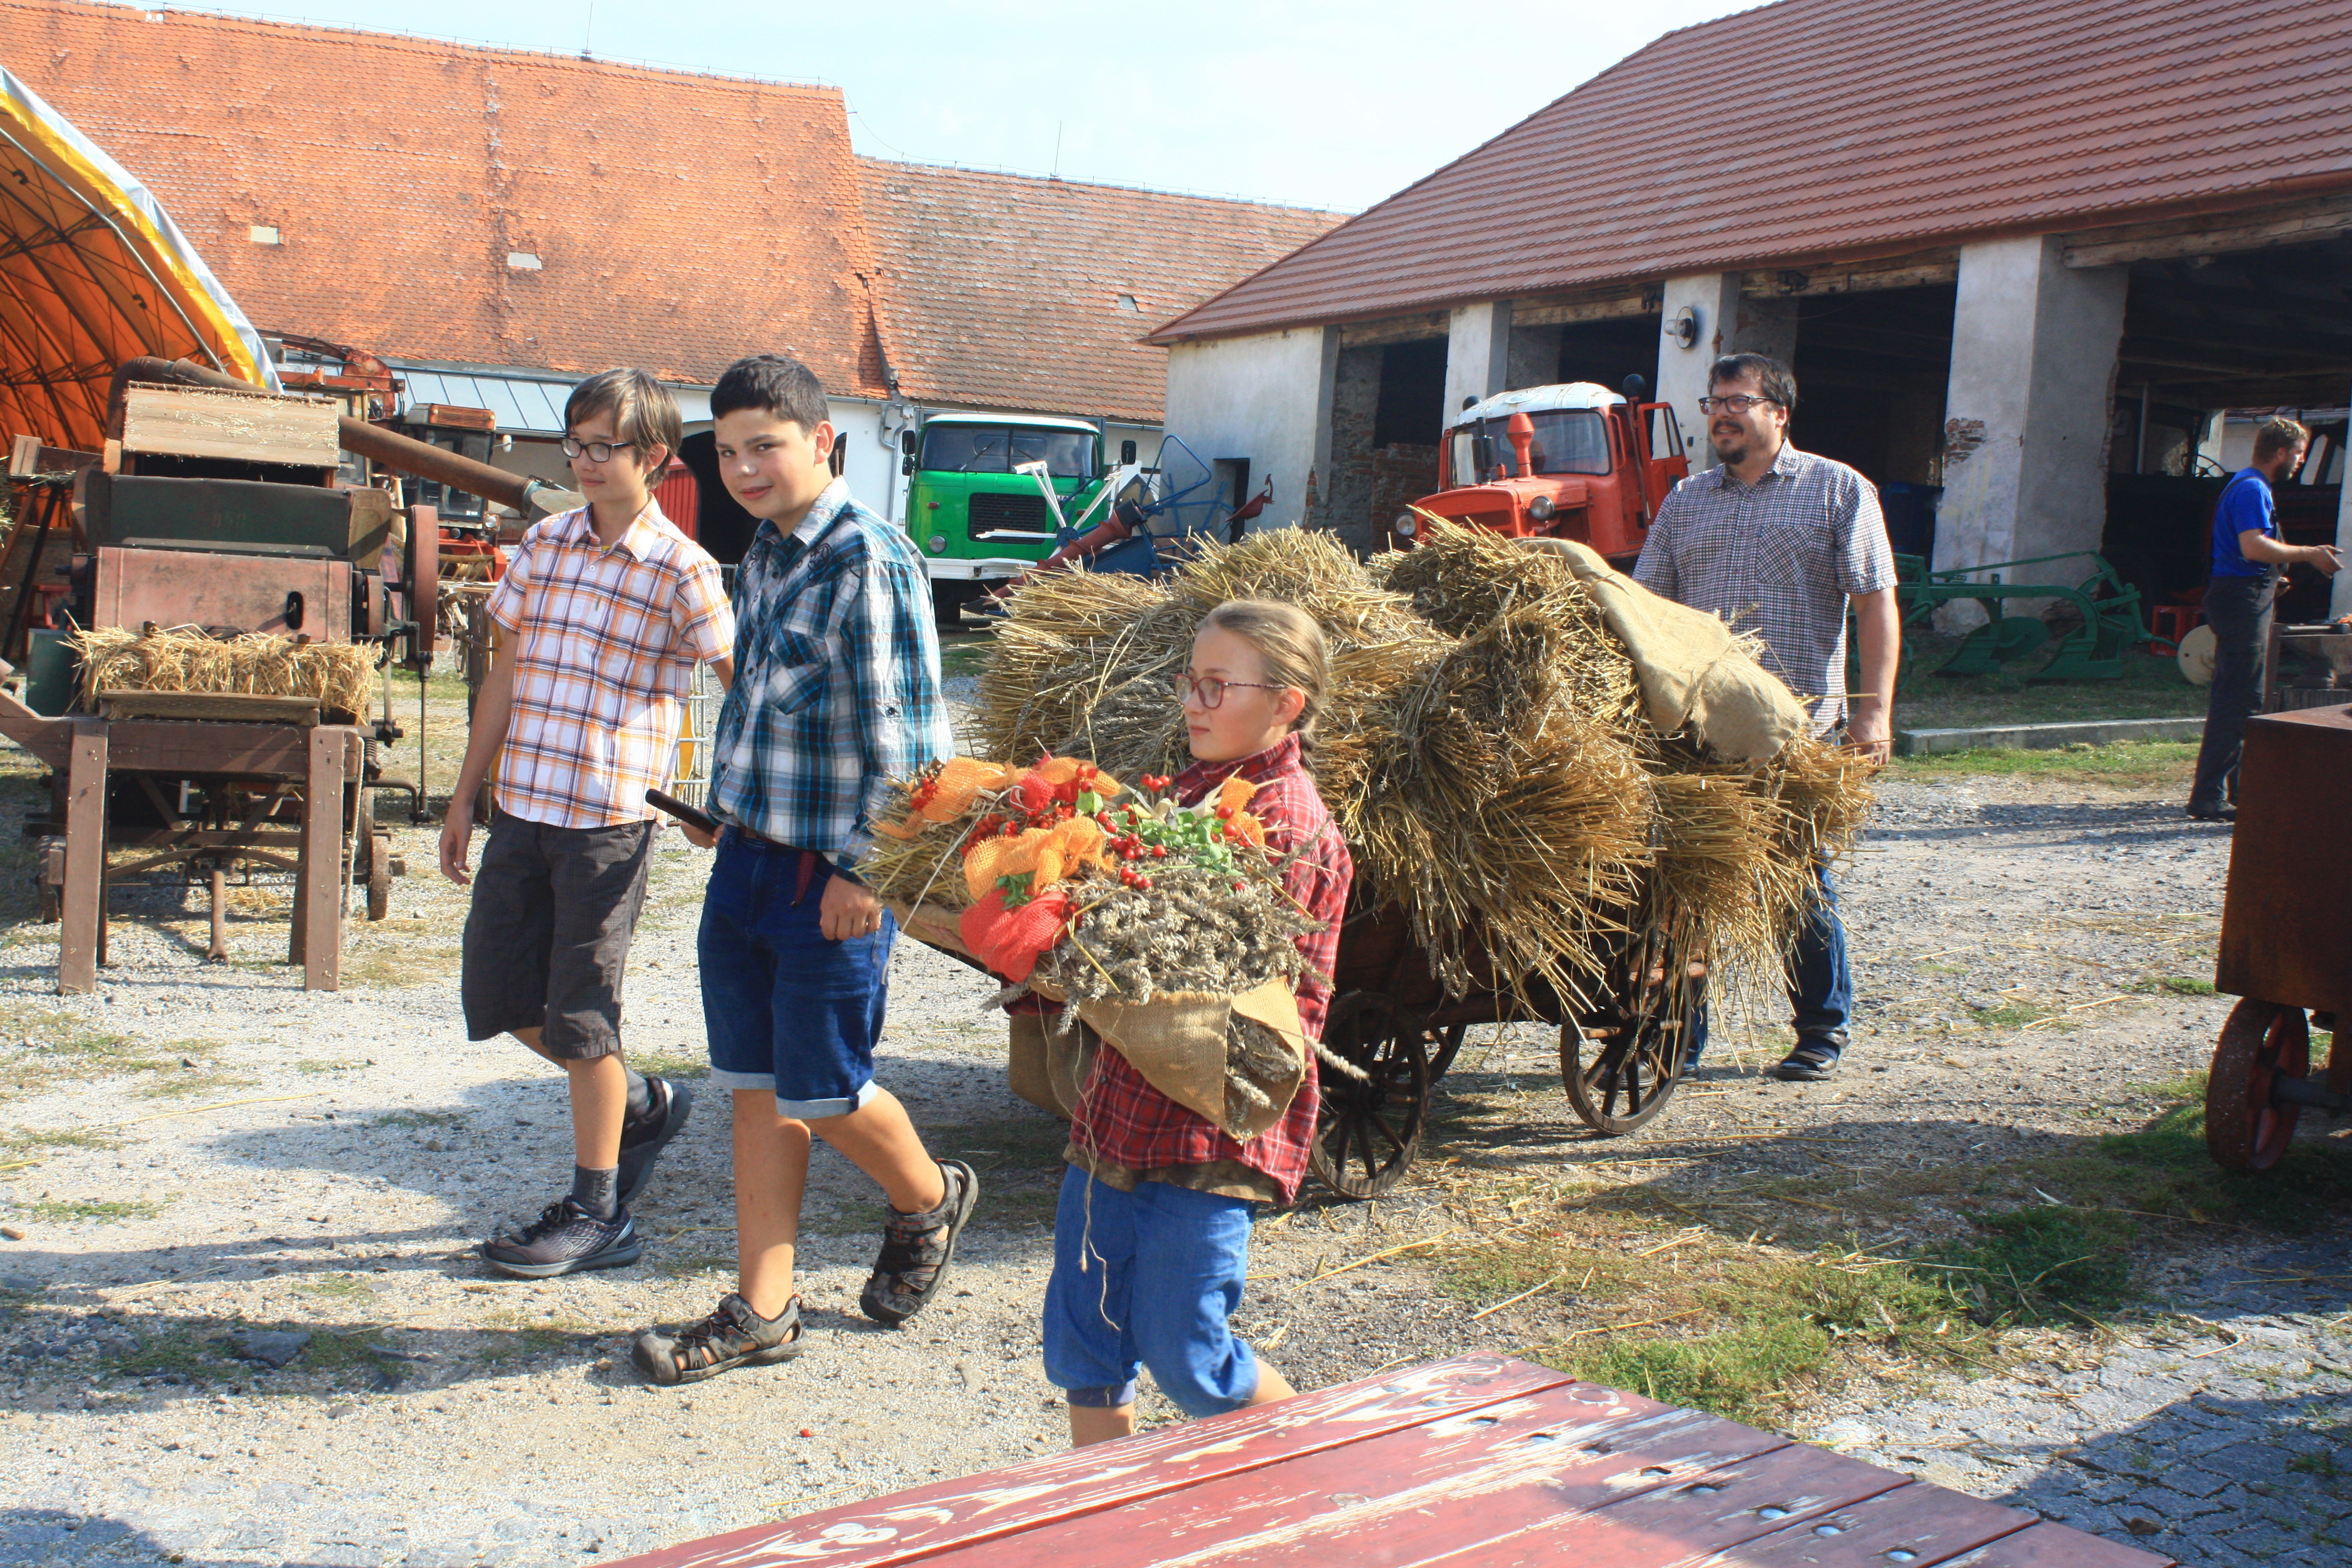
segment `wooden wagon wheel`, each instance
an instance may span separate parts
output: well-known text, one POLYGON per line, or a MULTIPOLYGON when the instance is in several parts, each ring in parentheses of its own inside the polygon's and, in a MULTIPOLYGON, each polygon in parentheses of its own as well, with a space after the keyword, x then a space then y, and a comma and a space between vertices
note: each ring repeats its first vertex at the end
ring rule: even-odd
POLYGON ((369 843, 365 875, 367 920, 379 922, 387 918, 389 911, 390 883, 391 836, 386 831, 371 829, 365 834, 369 843))
POLYGON ((1416 1152, 1424 1124, 1431 1078, 1425 1029, 1382 993, 1351 992, 1334 999, 1324 1032, 1324 1047, 1366 1072, 1362 1082, 1324 1065, 1319 1073, 1320 1104, 1309 1160, 1311 1172, 1341 1196, 1360 1199, 1382 1195, 1402 1178, 1416 1152))
POLYGON ((2299 1103, 2273 1104, 2272 1090, 2277 1079, 2309 1076, 2309 1026, 2304 1010, 2246 997, 2233 1008, 2220 1035, 2209 1076, 2204 1124, 2210 1156, 2222 1168, 2236 1171, 2267 1171, 2284 1156, 2301 1114, 2299 1103))
POLYGON ((1639 1129, 1664 1108, 1681 1079, 1683 1045, 1689 1017, 1704 1002, 1705 978, 1694 976, 1664 931, 1654 926, 1631 941, 1608 969, 1608 994, 1599 1008, 1580 1015, 1572 1012, 1562 1026, 1560 1049, 1563 1087, 1578 1116, 1598 1132, 1619 1136, 1639 1129))
POLYGON ((1430 1078, 1433 1085, 1443 1079, 1454 1064, 1466 1040, 1469 1025, 1457 1023, 1436 1035, 1439 1048, 1430 1063, 1430 1078))

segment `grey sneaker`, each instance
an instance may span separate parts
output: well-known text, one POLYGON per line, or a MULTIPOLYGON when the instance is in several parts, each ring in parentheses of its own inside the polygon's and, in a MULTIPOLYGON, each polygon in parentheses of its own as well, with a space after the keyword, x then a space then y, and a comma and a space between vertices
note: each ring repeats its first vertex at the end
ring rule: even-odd
POLYGON ((544 1209, 538 1219, 516 1234, 501 1232, 478 1246, 478 1252, 491 1267, 509 1275, 530 1279, 553 1277, 591 1269, 623 1267, 638 1261, 643 1245, 625 1205, 611 1222, 595 1218, 568 1197, 544 1209))
POLYGON ((939 1162, 947 1190, 940 1206, 927 1213, 908 1215, 892 1211, 886 1224, 882 1248, 860 1299, 861 1310, 871 1319, 887 1326, 898 1326, 923 1310, 947 1275, 960 1234, 973 1212, 978 1194, 977 1174, 962 1162, 939 1162))
POLYGON ((738 1366, 775 1364, 796 1357, 805 1346, 797 1294, 774 1320, 761 1318, 739 1293, 729 1293, 711 1314, 672 1335, 653 1329, 638 1336, 633 1347, 632 1361, 651 1382, 667 1386, 701 1381, 738 1366))
POLYGON ((617 1193, 624 1208, 633 1204, 644 1187, 660 1153, 688 1121, 693 1104, 691 1093, 684 1084, 648 1076, 647 1084, 652 1098, 646 1115, 625 1125, 618 1162, 617 1193))

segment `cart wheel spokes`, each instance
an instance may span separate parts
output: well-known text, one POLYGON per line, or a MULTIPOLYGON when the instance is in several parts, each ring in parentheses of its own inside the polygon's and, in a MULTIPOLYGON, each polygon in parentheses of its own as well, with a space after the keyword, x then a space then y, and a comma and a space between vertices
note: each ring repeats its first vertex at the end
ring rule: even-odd
POLYGON ((1694 965, 1680 961, 1663 931, 1654 929, 1634 939, 1611 967, 1611 991, 1601 1009, 1580 1016, 1573 1014, 1562 1024, 1560 1050, 1563 1087, 1578 1116, 1599 1133, 1620 1135, 1635 1131, 1662 1110, 1680 1083, 1682 1044, 1691 1015, 1703 1001, 1704 979, 1689 973, 1694 965))
POLYGON ((1390 1190, 1402 1176, 1416 1153, 1423 1128, 1431 1078, 1427 1030, 1381 993, 1353 992, 1336 998, 1326 1025, 1325 1048, 1365 1071, 1368 1079, 1360 1082, 1327 1067, 1319 1073, 1320 1106, 1309 1159, 1311 1172, 1334 1192, 1349 1198, 1373 1198, 1390 1190))
POLYGON ((2246 997, 2234 1006, 2220 1035, 2209 1078, 2206 1103, 2206 1138, 2210 1157, 2226 1170, 2265 1171, 2278 1163, 2292 1139, 2302 1108, 2294 1102, 2274 1103, 2272 1089, 2280 1078, 2304 1079, 2309 1075, 2309 1026, 2303 1009, 2246 997))
POLYGON ((1466 1041, 1468 1024, 1457 1024, 1448 1027, 1438 1037, 1439 1047, 1430 1064, 1430 1076, 1433 1085, 1442 1079, 1450 1069, 1466 1041))

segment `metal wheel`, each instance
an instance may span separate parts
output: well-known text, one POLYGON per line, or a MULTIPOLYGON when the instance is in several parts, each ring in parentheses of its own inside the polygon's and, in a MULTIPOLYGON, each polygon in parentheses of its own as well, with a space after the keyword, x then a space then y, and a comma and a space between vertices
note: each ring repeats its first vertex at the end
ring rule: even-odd
POLYGON ((2300 1104, 2273 1104, 2272 1089, 2279 1077, 2303 1079, 2309 1075, 2309 1027, 2305 1010, 2249 998, 2239 1001, 2222 1027, 2210 1072, 2206 1103, 2206 1138, 2210 1157, 2225 1170, 2255 1171, 2271 1169, 2284 1153, 2301 1113, 2300 1104))
POLYGON ((1682 1047, 1689 1016, 1704 1001, 1705 978, 1694 975, 1661 929, 1654 928, 1632 940, 1609 970, 1609 994, 1600 1009, 1571 1015, 1562 1026, 1560 1049, 1563 1087, 1577 1115, 1595 1131, 1610 1136, 1634 1132, 1664 1108, 1680 1082, 1682 1047))
POLYGON ((1431 1077, 1426 1030, 1381 993, 1350 992, 1334 1000, 1323 1037, 1326 1049, 1361 1068, 1369 1077, 1362 1082, 1324 1066, 1319 1074, 1320 1105, 1308 1162, 1311 1172, 1341 1196, 1362 1199, 1383 1194, 1401 1179, 1416 1153, 1424 1124, 1431 1077))

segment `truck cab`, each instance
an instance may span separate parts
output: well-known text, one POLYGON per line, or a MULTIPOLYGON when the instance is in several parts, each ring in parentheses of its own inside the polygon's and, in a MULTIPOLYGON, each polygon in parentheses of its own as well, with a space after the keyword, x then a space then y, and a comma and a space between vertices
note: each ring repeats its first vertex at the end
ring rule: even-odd
MULTIPOLYGON (((1622 569, 1636 559, 1659 503, 1690 468, 1679 429, 1668 405, 1639 401, 1644 388, 1635 377, 1629 384, 1632 399, 1591 383, 1571 383, 1504 392, 1467 406, 1440 441, 1439 491, 1414 504, 1435 516, 1515 537, 1560 537, 1587 544, 1622 569)), ((1390 524, 1392 546, 1410 549, 1419 530, 1419 519, 1408 510, 1390 524)))
POLYGON ((905 525, 929 569, 937 616, 943 625, 957 626, 961 608, 990 582, 1010 578, 1040 562, 1055 546, 1058 524, 1035 473, 1023 467, 1039 462, 1066 519, 1078 516, 1106 478, 1103 432, 1088 421, 1045 416, 937 414, 902 435, 902 472, 909 477, 905 525))

